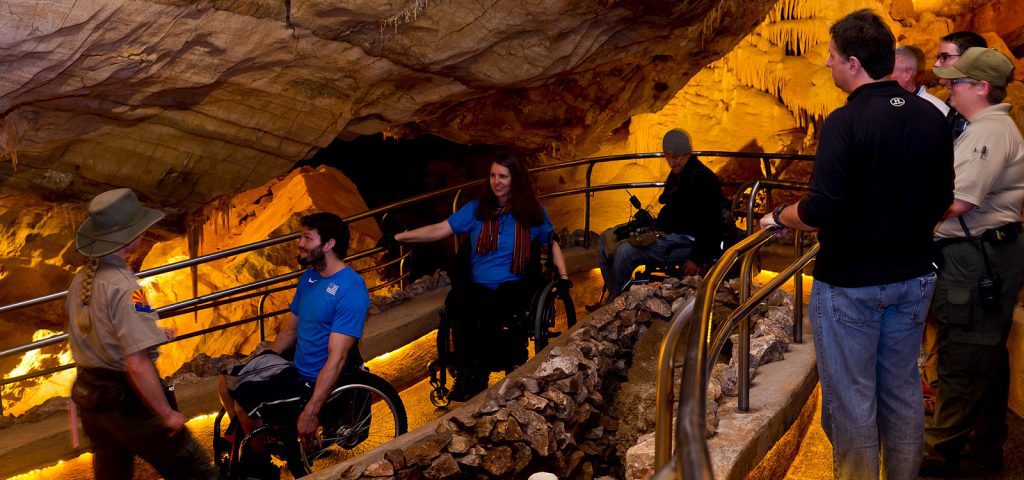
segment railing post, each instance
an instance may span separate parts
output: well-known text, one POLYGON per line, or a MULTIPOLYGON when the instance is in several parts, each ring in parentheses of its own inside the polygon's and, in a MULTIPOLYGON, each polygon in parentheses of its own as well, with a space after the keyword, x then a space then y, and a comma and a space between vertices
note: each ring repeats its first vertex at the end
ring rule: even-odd
MULTIPOLYGON (((458 208, 458 203, 460 199, 462 193, 462 189, 458 189, 453 197, 452 206, 452 215, 456 212, 458 208)), ((458 236, 454 235, 453 234, 452 239, 454 248, 454 252, 457 256, 459 249, 459 241, 458 236)))
POLYGON ((399 248, 398 252, 400 260, 398 266, 399 264, 399 282, 398 284, 400 289, 404 289, 405 283, 405 269, 404 265, 405 261, 404 254, 404 245, 401 243, 399 243, 399 248))
MULTIPOLYGON (((794 283, 793 327, 793 336, 794 342, 798 344, 802 343, 803 296, 803 269, 799 269, 793 277, 794 283)), ((794 259, 800 259, 803 255, 803 232, 797 229, 794 234, 794 259)))
POLYGON ((750 196, 748 200, 747 216, 746 235, 749 236, 754 233, 754 222, 753 217, 756 205, 756 196, 761 187, 761 182, 759 180, 755 182, 751 188, 750 196))
POLYGON ((259 324, 260 341, 262 342, 266 340, 265 335, 265 319, 263 315, 265 311, 265 303, 268 297, 269 297, 269 293, 262 295, 259 303, 258 308, 257 314, 259 315, 258 326, 259 324))
MULTIPOLYGON (((750 315, 744 315, 739 324, 738 333, 739 344, 737 350, 733 353, 739 356, 737 360, 738 398, 738 409, 744 412, 749 411, 750 377, 749 373, 750 365, 750 315)), ((750 298, 753 273, 753 263, 757 249, 744 254, 742 264, 740 278, 739 300, 741 305, 750 298)))
POLYGON ((595 163, 591 162, 588 166, 585 178, 585 186, 587 190, 584 194, 585 202, 584 238, 584 248, 589 249, 590 243, 589 238, 591 214, 591 198, 592 192, 589 191, 591 184, 591 178, 595 163))

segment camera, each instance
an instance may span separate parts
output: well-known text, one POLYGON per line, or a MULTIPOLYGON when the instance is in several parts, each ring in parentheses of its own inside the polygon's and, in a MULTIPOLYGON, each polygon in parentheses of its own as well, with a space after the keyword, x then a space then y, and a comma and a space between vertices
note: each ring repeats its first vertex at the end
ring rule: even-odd
POLYGON ((994 309, 998 307, 999 294, 1000 288, 1000 280, 997 276, 993 277, 986 276, 978 279, 978 294, 983 306, 987 309, 994 309))

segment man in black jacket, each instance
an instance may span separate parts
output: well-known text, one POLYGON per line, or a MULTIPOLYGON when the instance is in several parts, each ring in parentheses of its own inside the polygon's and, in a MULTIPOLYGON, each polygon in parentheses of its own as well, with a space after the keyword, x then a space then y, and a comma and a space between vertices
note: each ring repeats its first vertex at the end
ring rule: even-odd
POLYGON ((837 87, 849 94, 846 105, 833 111, 823 124, 808 193, 798 204, 778 209, 760 220, 763 228, 780 226, 819 231, 820 251, 816 259, 810 306, 822 397, 822 426, 833 447, 834 476, 845 479, 916 479, 923 445, 923 407, 917 361, 924 321, 936 280, 930 252, 933 227, 953 201, 953 155, 950 131, 937 108, 886 78, 894 67, 894 36, 882 20, 866 9, 848 15, 832 26, 827 64, 837 87))
POLYGON ((655 241, 648 245, 634 245, 628 242, 621 243, 611 258, 605 254, 604 235, 599 243, 599 262, 610 302, 620 294, 637 266, 649 263, 682 263, 687 275, 698 274, 700 264, 714 260, 720 252, 724 224, 722 213, 724 199, 717 176, 694 156, 690 136, 680 128, 667 132, 663 138, 663 151, 671 170, 658 201, 664 205, 656 220, 657 235, 655 241))

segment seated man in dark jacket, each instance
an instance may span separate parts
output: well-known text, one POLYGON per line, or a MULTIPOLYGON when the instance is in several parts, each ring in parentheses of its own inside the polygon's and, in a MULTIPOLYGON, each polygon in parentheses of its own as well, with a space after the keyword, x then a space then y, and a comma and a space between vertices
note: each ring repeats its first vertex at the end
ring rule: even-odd
POLYGON ((606 255, 604 241, 606 236, 602 235, 598 248, 599 262, 609 302, 619 295, 637 266, 649 263, 683 263, 685 274, 693 275, 698 273, 700 265, 714 260, 720 253, 724 227, 722 212, 724 199, 717 176, 694 155, 690 139, 687 133, 679 128, 666 133, 663 139, 663 151, 671 169, 659 201, 663 206, 657 217, 656 226, 658 231, 657 240, 646 246, 635 246, 627 242, 620 243, 612 258, 606 255))

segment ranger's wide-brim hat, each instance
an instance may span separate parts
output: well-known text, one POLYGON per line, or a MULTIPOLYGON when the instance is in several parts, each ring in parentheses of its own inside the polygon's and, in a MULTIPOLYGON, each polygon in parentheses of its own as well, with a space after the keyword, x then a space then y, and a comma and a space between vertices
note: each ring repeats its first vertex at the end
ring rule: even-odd
POLYGON ((164 213, 154 209, 143 207, 132 190, 127 188, 106 191, 92 200, 89 206, 89 216, 80 226, 77 232, 75 247, 81 254, 91 257, 98 257, 112 253, 130 243, 152 225, 164 217, 164 213))

